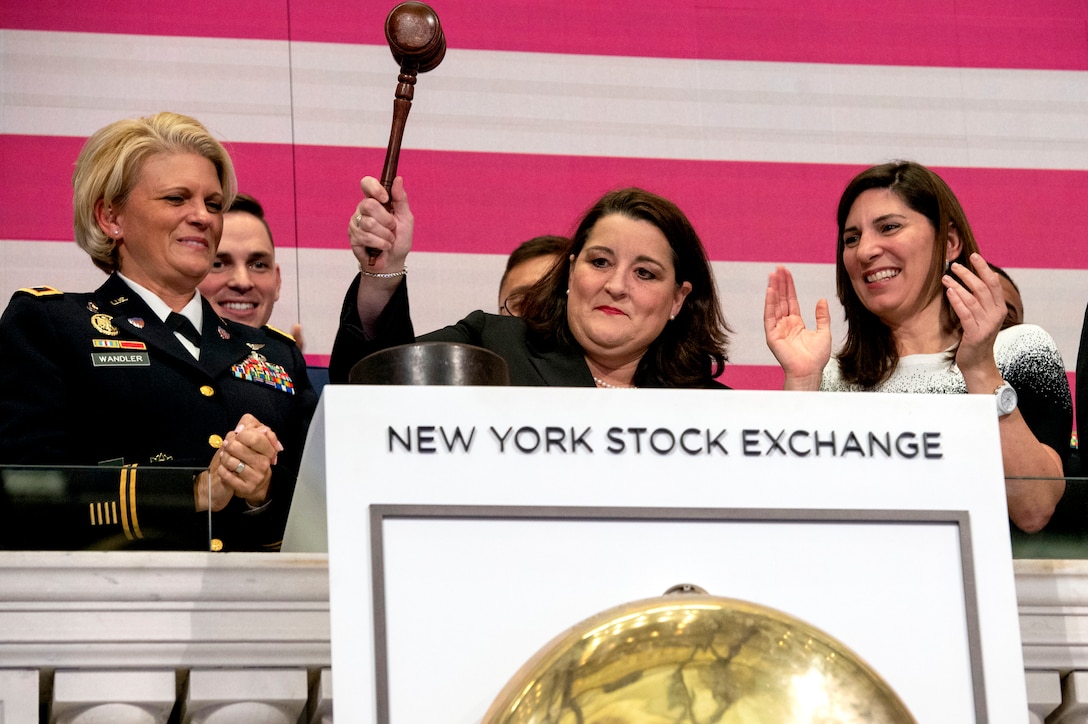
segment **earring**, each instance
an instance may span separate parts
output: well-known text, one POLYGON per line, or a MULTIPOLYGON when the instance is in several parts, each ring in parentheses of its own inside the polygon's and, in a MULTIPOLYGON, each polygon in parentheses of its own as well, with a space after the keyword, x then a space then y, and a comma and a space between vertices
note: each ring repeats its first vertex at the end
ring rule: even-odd
POLYGON ((569 295, 570 294, 570 290, 569 287, 566 291, 566 295, 569 295))
POLYGON ((675 320, 676 316, 674 315, 670 315, 669 320, 671 321, 675 320))

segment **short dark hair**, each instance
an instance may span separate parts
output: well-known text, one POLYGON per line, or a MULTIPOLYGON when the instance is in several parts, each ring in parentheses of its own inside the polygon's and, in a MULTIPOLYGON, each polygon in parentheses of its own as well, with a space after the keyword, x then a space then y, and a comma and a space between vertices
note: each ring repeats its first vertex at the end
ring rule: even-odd
POLYGON ((572 241, 566 237, 554 235, 545 235, 532 238, 522 243, 509 255, 504 272, 500 281, 500 288, 513 268, 524 262, 543 256, 559 256, 567 254, 572 241))
POLYGON ((250 214, 262 222, 267 232, 273 247, 275 246, 273 236, 270 228, 265 217, 263 207, 257 199, 250 195, 245 193, 239 192, 225 213, 230 213, 237 212, 250 214))
POLYGON ((899 356, 892 330, 864 306, 854 289, 843 259, 845 244, 844 232, 848 215, 855 201, 863 192, 874 189, 887 189, 893 192, 911 209, 927 218, 935 230, 935 235, 927 284, 929 295, 941 298, 943 323, 950 329, 960 329, 960 323, 944 293, 941 279, 946 269, 945 254, 950 229, 955 229, 962 244, 960 253, 954 261, 970 268, 968 262, 970 255, 978 252, 978 246, 959 201, 943 179, 930 169, 911 161, 894 161, 866 169, 850 181, 840 199, 837 212, 838 230, 836 260, 836 282, 838 297, 844 308, 847 325, 847 335, 843 347, 837 355, 843 379, 867 387, 872 387, 887 379, 898 364, 899 356))
MULTIPOLYGON (((593 227, 602 218, 615 214, 649 222, 660 230, 669 244, 676 273, 676 285, 688 281, 692 287, 675 319, 670 321, 639 362, 633 382, 640 387, 696 387, 721 374, 725 366, 730 329, 722 312, 710 263, 704 247, 689 220, 677 206, 667 199, 639 188, 626 188, 604 194, 583 216, 574 234, 569 252, 577 257, 581 252, 593 227)), ((522 307, 522 319, 526 322, 530 337, 540 343, 580 349, 568 325, 566 291, 569 285, 570 264, 556 264, 548 274, 528 291, 522 307)))

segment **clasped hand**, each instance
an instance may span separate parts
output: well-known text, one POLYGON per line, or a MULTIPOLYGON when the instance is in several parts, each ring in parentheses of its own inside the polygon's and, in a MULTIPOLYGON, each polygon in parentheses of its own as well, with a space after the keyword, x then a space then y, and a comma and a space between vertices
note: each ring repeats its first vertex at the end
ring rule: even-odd
POLYGON ((250 506, 257 507, 268 501, 272 470, 283 447, 274 432, 252 415, 248 413, 243 415, 235 429, 228 433, 209 465, 207 473, 198 476, 195 485, 196 511, 221 511, 235 496, 245 499, 250 506))

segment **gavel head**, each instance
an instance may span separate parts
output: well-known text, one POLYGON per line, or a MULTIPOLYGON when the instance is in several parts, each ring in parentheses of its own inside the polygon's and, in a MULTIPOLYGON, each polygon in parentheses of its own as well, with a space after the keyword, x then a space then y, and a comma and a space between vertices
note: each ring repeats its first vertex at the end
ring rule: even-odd
POLYGON ((444 57, 446 49, 446 41, 437 15, 431 7, 421 2, 410 1, 401 3, 392 9, 387 17, 385 25, 385 34, 393 56, 404 71, 427 72, 438 66, 444 57))

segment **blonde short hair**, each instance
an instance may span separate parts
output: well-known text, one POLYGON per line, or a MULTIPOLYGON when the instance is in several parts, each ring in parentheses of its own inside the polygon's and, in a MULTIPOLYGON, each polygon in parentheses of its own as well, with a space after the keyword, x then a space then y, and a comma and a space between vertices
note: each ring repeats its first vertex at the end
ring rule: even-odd
POLYGON ((88 139, 78 157, 73 175, 73 200, 75 242, 90 255, 95 265, 107 273, 112 273, 118 269, 116 242, 104 233, 97 223, 95 208, 98 201, 119 209, 123 208, 147 159, 159 153, 196 153, 210 160, 214 165, 224 194, 223 209, 228 208, 236 194, 237 184, 232 162, 226 150, 199 121, 187 116, 169 112, 162 112, 147 117, 117 121, 99 130, 88 139))

